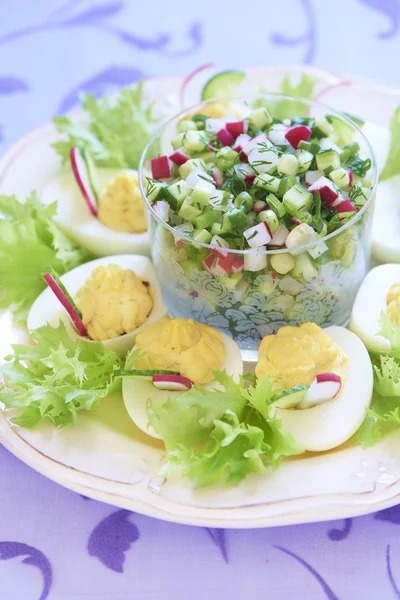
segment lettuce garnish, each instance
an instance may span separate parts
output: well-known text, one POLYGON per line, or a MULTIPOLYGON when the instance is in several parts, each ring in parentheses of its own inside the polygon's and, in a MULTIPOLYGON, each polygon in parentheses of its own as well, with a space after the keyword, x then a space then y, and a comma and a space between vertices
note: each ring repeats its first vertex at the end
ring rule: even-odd
POLYGON ((35 299, 46 286, 42 275, 51 267, 60 275, 81 264, 90 258, 87 251, 79 247, 66 236, 53 220, 56 213, 56 203, 47 206, 42 204, 34 191, 26 200, 24 204, 20 203, 15 196, 8 196, 0 195, 0 308, 7 308, 12 307, 16 320, 25 320, 30 307, 35 299))
MULTIPOLYGON (((154 105, 144 100, 143 95, 143 84, 139 84, 122 90, 118 96, 104 96, 99 99, 89 94, 82 94, 83 110, 85 114, 85 120, 77 122, 65 116, 58 116, 54 118, 54 123, 58 131, 68 138, 55 142, 53 146, 64 162, 68 161, 70 149, 75 146, 89 153, 99 167, 122 168, 130 168, 137 169, 142 152, 157 124, 158 120, 154 113, 154 105)), ((158 149, 153 145, 154 155, 158 155, 158 149)))
POLYGON ((43 420, 49 420, 58 428, 75 423, 79 411, 91 411, 96 408, 100 400, 112 391, 117 391, 119 380, 115 381, 115 370, 120 367, 120 360, 115 352, 106 348, 101 342, 91 342, 78 338, 71 338, 62 321, 56 329, 48 325, 33 331, 30 335, 35 345, 12 344, 13 354, 4 358, 7 362, 0 367, 0 374, 3 378, 4 386, 0 394, 0 400, 7 408, 19 408, 19 415, 11 420, 16 424, 26 428, 33 428, 43 420))
POLYGON ((276 398, 278 392, 272 389, 272 383, 265 377, 245 391, 242 378, 237 382, 223 371, 216 371, 214 376, 221 389, 209 391, 197 385, 174 400, 169 400, 160 406, 148 399, 147 404, 149 423, 162 438, 167 448, 167 458, 163 468, 163 474, 175 472, 193 479, 196 489, 222 483, 232 486, 237 485, 250 473, 266 473, 268 466, 275 470, 279 465, 282 457, 300 454, 305 450, 293 439, 292 435, 284 431, 280 420, 275 418, 272 404, 276 398))
POLYGON ((400 105, 399 105, 390 120, 390 130, 391 136, 389 152, 385 165, 380 175, 379 180, 382 181, 396 175, 400 174, 400 105))

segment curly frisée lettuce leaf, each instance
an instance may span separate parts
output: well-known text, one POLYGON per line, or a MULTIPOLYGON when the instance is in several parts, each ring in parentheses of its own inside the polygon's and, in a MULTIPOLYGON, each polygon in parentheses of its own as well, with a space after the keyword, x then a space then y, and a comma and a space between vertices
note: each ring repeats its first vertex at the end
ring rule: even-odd
POLYGON ((380 175, 379 180, 382 181, 400 173, 400 142, 399 144, 400 136, 400 105, 399 105, 390 120, 390 130, 391 136, 389 152, 386 163, 380 175))
POLYGON ((112 391, 116 391, 119 383, 115 378, 114 372, 120 365, 120 360, 116 354, 99 342, 90 342, 77 338, 71 339, 62 321, 56 329, 48 325, 31 332, 31 338, 35 343, 31 345, 16 344, 12 346, 14 353, 6 357, 6 363, 0 367, 0 373, 5 384, 0 394, 0 401, 8 408, 19 409, 19 414, 11 422, 26 428, 33 428, 44 419, 48 419, 58 428, 75 423, 79 411, 90 411, 97 407, 100 400, 112 391))
POLYGON ((15 196, 0 195, 0 308, 12 307, 17 321, 26 319, 30 306, 46 285, 43 279, 43 275, 50 266, 60 275, 89 259, 87 251, 76 246, 58 227, 53 220, 56 210, 56 203, 47 206, 43 205, 34 191, 23 204, 18 201, 15 196))
MULTIPOLYGON (((301 77, 298 83, 292 83, 289 73, 286 75, 281 82, 278 90, 284 95, 295 97, 303 98, 311 100, 314 96, 316 86, 319 80, 316 78, 306 73, 302 73, 301 77)), ((282 119, 293 116, 306 117, 308 110, 308 105, 300 100, 296 101, 281 100, 274 106, 274 114, 275 118, 282 119)))
MULTIPOLYGON (((70 149, 75 146, 89 153, 99 167, 128 168, 137 169, 142 152, 158 121, 154 113, 154 106, 143 99, 143 84, 139 83, 122 91, 116 96, 104 96, 98 100, 94 95, 82 94, 83 109, 86 117, 85 122, 77 122, 65 116, 54 117, 54 123, 58 131, 68 138, 54 143, 53 147, 65 162, 69 160, 70 149)), ((157 148, 154 148, 154 155, 158 154, 157 148)))
POLYGON ((277 468, 282 457, 302 453, 303 449, 290 434, 284 432, 280 421, 273 417, 273 411, 269 409, 275 396, 276 391, 265 377, 247 391, 243 390, 243 379, 236 381, 224 372, 214 372, 214 376, 219 385, 219 389, 207 390, 199 386, 195 386, 174 400, 170 399, 161 405, 152 402, 151 397, 147 402, 149 423, 163 439, 167 449, 167 458, 163 468, 163 473, 177 473, 192 479, 196 488, 207 487, 221 482, 232 486, 239 484, 249 473, 265 473, 268 467, 277 468))

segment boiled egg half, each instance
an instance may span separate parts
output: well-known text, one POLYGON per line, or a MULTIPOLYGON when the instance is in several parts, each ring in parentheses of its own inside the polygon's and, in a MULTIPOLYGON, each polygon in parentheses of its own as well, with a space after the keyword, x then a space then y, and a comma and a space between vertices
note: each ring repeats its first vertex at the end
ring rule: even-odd
MULTIPOLYGON (((90 337, 83 338, 99 341, 122 356, 133 347, 137 335, 145 328, 167 315, 167 309, 163 302, 161 292, 153 265, 147 257, 136 255, 119 255, 100 258, 77 267, 60 277, 61 282, 82 312, 82 319, 90 337)), ((62 319, 72 337, 79 337, 66 311, 51 289, 47 288, 39 296, 33 304, 28 315, 27 326, 30 331, 40 328, 48 323, 55 328, 62 319)))

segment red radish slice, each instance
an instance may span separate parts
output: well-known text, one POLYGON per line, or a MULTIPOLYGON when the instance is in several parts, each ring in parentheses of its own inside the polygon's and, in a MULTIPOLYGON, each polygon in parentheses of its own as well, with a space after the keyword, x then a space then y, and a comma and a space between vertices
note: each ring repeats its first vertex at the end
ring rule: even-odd
POLYGON ((75 308, 70 301, 65 295, 54 278, 50 273, 46 273, 43 277, 49 287, 54 294, 60 302, 68 314, 76 330, 80 336, 84 337, 88 337, 88 333, 85 326, 75 308))
POLYGON ((312 132, 310 128, 304 125, 299 125, 291 128, 286 132, 285 137, 286 139, 291 145, 294 149, 298 149, 298 144, 299 146, 300 141, 308 141, 312 134, 312 132))
POLYGON ((248 142, 251 138, 248 134, 244 133, 244 134, 239 135, 236 139, 234 150, 240 152, 248 142))
POLYGON ((232 272, 235 273, 239 273, 243 271, 244 267, 244 260, 243 258, 239 256, 235 256, 232 261, 232 272))
POLYGON ((247 183, 252 184, 254 181, 256 177, 256 175, 246 175, 244 179, 245 183, 247 183))
POLYGON ((305 175, 305 182, 307 186, 308 187, 312 185, 319 179, 324 176, 324 175, 323 171, 315 170, 313 171, 307 171, 305 175))
POLYGON ((189 156, 185 154, 183 150, 179 149, 169 156, 169 159, 175 164, 179 166, 186 163, 189 159, 189 156))
POLYGON ((245 122, 243 121, 238 121, 234 122, 230 122, 226 123, 226 130, 236 139, 239 135, 244 134, 246 129, 245 122))
POLYGON ((254 149, 255 148, 260 149, 261 145, 266 144, 267 144, 271 145, 266 135, 266 134, 263 133, 253 138, 250 138, 248 142, 243 146, 243 152, 246 156, 247 157, 249 155, 250 151, 254 149))
POLYGON ((349 178, 349 182, 348 187, 351 188, 353 184, 353 173, 351 169, 347 169, 347 171, 349 178))
POLYGON ((96 202, 96 199, 91 187, 90 180, 86 164, 79 149, 73 146, 70 150, 70 161, 72 170, 77 183, 83 197, 92 215, 97 217, 98 213, 96 202))
POLYGON ((225 257, 221 257, 217 258, 217 262, 216 266, 220 268, 222 271, 224 275, 229 275, 232 273, 233 257, 230 253, 225 257))
POLYGON ((180 100, 182 109, 186 108, 185 107, 185 94, 187 87, 193 78, 200 73, 213 67, 215 63, 207 63, 197 68, 184 79, 181 89, 180 94, 180 100))
POLYGON ((213 273, 216 262, 217 258, 216 260, 215 254, 210 254, 204 259, 203 263, 206 269, 211 273, 213 273))
POLYGON ((333 400, 339 394, 342 384, 341 378, 339 375, 332 373, 322 373, 317 375, 308 390, 304 398, 299 405, 299 409, 309 408, 327 401, 333 400))
POLYGON ((309 187, 308 190, 309 192, 313 193, 318 190, 320 193, 321 201, 325 203, 331 203, 339 198, 339 193, 335 188, 333 183, 326 176, 322 176, 309 187))
POLYGON ((211 252, 215 255, 219 257, 225 257, 228 255, 228 251, 230 247, 228 242, 221 237, 215 234, 211 240, 210 245, 212 247, 211 252))
POLYGON ((295 217, 291 217, 291 222, 295 223, 297 225, 301 225, 302 223, 303 222, 299 219, 295 217))
POLYGON ((335 207, 337 213, 350 212, 357 212, 357 210, 350 200, 346 200, 342 201, 338 206, 335 207))
POLYGON ((225 146, 230 146, 234 143, 235 139, 226 129, 222 129, 217 132, 217 136, 220 142, 225 146))
MULTIPOLYGON (((280 247, 284 247, 286 243, 286 240, 289 234, 289 231, 283 223, 282 222, 275 233, 274 233, 269 245, 274 246, 280 247)), ((272 274, 276 277, 276 273, 272 274)))
POLYGON ((164 155, 159 157, 151 159, 151 165, 152 175, 153 179, 165 179, 171 177, 171 168, 169 159, 167 155, 164 155))
POLYGON ((225 128, 225 123, 224 119, 220 118, 210 118, 212 117, 205 119, 205 130, 214 133, 216 133, 221 130, 225 128))
POLYGON ((218 167, 214 167, 212 170, 212 176, 214 180, 217 187, 221 186, 222 185, 224 181, 224 177, 223 173, 218 167))
POLYGON ((194 383, 189 379, 185 377, 178 375, 153 375, 152 378, 153 385, 159 389, 163 390, 174 391, 185 391, 190 390, 194 383))
POLYGON ((247 241, 249 246, 256 249, 266 245, 271 242, 272 238, 271 232, 266 222, 262 222, 255 226, 253 226, 245 230, 243 234, 247 241))
POLYGON ((267 209, 268 207, 267 203, 265 201, 261 200, 256 200, 253 205, 251 209, 251 211, 256 213, 257 214, 267 209))

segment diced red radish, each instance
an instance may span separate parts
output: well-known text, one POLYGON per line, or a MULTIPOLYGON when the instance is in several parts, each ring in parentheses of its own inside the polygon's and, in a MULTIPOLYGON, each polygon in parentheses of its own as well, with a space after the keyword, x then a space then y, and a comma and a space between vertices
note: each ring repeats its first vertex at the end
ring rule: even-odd
POLYGON ((174 391, 186 391, 191 389, 194 383, 189 379, 185 377, 178 375, 163 375, 153 375, 152 378, 153 385, 159 389, 163 390, 174 391))
POLYGON ((252 184, 254 181, 256 177, 255 173, 254 175, 246 175, 244 179, 245 183, 252 184))
POLYGON ((244 260, 242 257, 235 255, 232 262, 232 272, 235 273, 239 273, 243 271, 244 267, 244 260))
POLYGON ((261 200, 256 200, 253 205, 251 209, 251 210, 257 214, 267 209, 268 207, 267 203, 265 201, 261 200))
POLYGON ((286 240, 289 234, 289 231, 283 223, 281 223, 278 228, 274 233, 270 242, 269 243, 270 246, 284 247, 286 243, 286 240))
POLYGON ((171 177, 171 164, 169 159, 167 155, 163 155, 156 158, 151 159, 151 165, 152 175, 153 179, 165 179, 171 177))
POLYGON ((233 167, 236 176, 246 181, 247 178, 255 178, 255 172, 253 168, 247 163, 239 163, 233 167))
POLYGON ((203 263, 207 271, 208 271, 211 273, 213 273, 216 262, 216 256, 214 254, 210 254, 204 259, 203 263))
POLYGON ((245 155, 248 156, 251 150, 255 149, 256 148, 260 149, 260 145, 263 144, 268 144, 269 142, 268 138, 267 138, 266 134, 263 133, 253 138, 250 138, 246 144, 244 145, 242 149, 245 155))
POLYGON ((322 373, 317 375, 307 391, 304 399, 299 403, 299 408, 310 408, 327 401, 333 400, 339 394, 342 384, 341 378, 339 375, 332 373, 322 373))
POLYGON ((251 248, 259 248, 266 245, 271 242, 272 238, 271 232, 266 222, 262 222, 245 230, 243 234, 251 248))
POLYGON ((323 138, 319 141, 320 149, 321 151, 330 150, 335 150, 339 155, 342 151, 342 149, 329 138, 325 137, 327 138, 323 138))
POLYGON ((217 167, 214 167, 212 170, 212 176, 214 180, 217 187, 219 187, 223 184, 224 180, 224 176, 222 171, 217 167))
POLYGON ((267 173, 273 171, 276 167, 278 163, 279 158, 275 150, 271 149, 271 150, 258 146, 258 147, 252 149, 248 155, 248 160, 252 167, 256 170, 258 174, 263 173, 267 173))
POLYGON ((296 223, 294 224, 298 225, 302 224, 302 221, 299 219, 295 217, 291 217, 291 222, 296 223))
POLYGON ((216 266, 220 268, 222 271, 224 275, 230 275, 232 272, 233 258, 232 253, 227 253, 229 254, 225 257, 218 257, 217 260, 217 264, 216 266))
POLYGON ((164 201, 157 201, 154 205, 153 211, 154 209, 154 211, 163 221, 168 222, 169 218, 169 215, 170 207, 168 203, 164 201))
POLYGON ((230 247, 228 242, 221 237, 215 234, 211 240, 210 245, 212 247, 211 252, 217 256, 220 257, 225 257, 228 255, 228 251, 230 247))
POLYGON ((332 203, 339 198, 339 194, 334 185, 326 176, 322 176, 309 187, 308 190, 309 192, 313 193, 318 190, 320 193, 321 201, 327 204, 331 204, 332 203))
POLYGON ((220 118, 207 118, 205 122, 205 130, 214 133, 216 133, 221 130, 225 128, 225 123, 224 119, 220 118))
POLYGON ((217 136, 220 142, 225 146, 232 146, 235 140, 233 136, 224 128, 222 129, 221 129, 217 132, 217 136))
POLYGON ((256 272, 261 270, 267 267, 267 255, 264 248, 258 248, 249 253, 244 254, 244 270, 252 272, 256 272))
POLYGON ((285 135, 289 128, 289 127, 283 124, 276 124, 269 130, 268 134, 270 141, 277 145, 283 146, 287 146, 289 143, 286 138, 285 135))
POLYGON ((234 147, 234 150, 240 152, 251 138, 248 134, 244 133, 244 134, 239 135, 236 140, 234 147))
POLYGON ((183 148, 180 148, 172 154, 170 155, 169 159, 175 164, 179 166, 186 163, 189 159, 190 157, 184 152, 183 148))
POLYGON ((324 175, 323 171, 315 170, 313 171, 307 171, 305 175, 305 182, 307 186, 308 187, 312 185, 319 179, 324 176, 324 175))
POLYGON ((350 200, 345 200, 335 207, 337 213, 352 212, 357 212, 357 210, 350 200))
POLYGON ((226 125, 226 130, 236 139, 240 135, 245 133, 246 129, 246 125, 244 121, 242 120, 243 121, 227 122, 226 125))
POLYGON ((294 149, 298 149, 298 146, 301 141, 308 141, 312 134, 312 132, 310 128, 304 125, 298 125, 293 127, 292 127, 286 132, 285 137, 286 139, 291 145, 294 149))
POLYGON ((351 169, 347 169, 347 171, 349 178, 349 182, 348 187, 351 188, 353 184, 353 173, 351 169))
POLYGON ((76 181, 83 197, 92 215, 96 217, 98 213, 96 201, 96 197, 92 189, 86 163, 85 162, 80 151, 77 147, 72 147, 70 150, 70 161, 72 170, 76 181))
POLYGON ((205 180, 209 181, 209 183, 213 184, 213 178, 206 173, 203 169, 199 168, 194 168, 189 174, 186 178, 186 182, 193 190, 199 181, 200 182, 204 182, 205 180))
POLYGON ((88 337, 88 333, 85 326, 82 321, 80 316, 70 301, 65 295, 54 278, 50 273, 46 273, 43 277, 49 287, 54 294, 60 302, 68 314, 76 330, 80 336, 84 337, 88 337))

